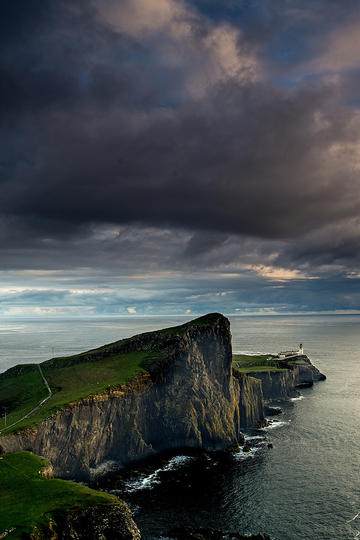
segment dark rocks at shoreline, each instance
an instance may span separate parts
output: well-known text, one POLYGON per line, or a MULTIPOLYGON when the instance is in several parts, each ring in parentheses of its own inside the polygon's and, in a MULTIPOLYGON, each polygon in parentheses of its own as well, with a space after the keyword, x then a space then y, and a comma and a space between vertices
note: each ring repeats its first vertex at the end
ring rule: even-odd
POLYGON ((265 414, 268 416, 274 416, 279 415, 283 413, 282 409, 279 407, 275 407, 267 406, 265 409, 265 414))
POLYGON ((314 383, 312 382, 314 381, 304 381, 306 382, 302 382, 296 385, 296 388, 307 388, 312 387, 314 383))
POLYGON ((166 533, 166 537, 175 540, 271 540, 269 535, 265 534, 250 535, 245 535, 233 532, 229 532, 208 528, 200 528, 194 529, 185 527, 185 528, 174 529, 166 533))
POLYGON ((87 508, 64 511, 60 510, 53 512, 51 521, 42 524, 34 528, 31 533, 23 535, 22 538, 30 540, 66 540, 70 539, 83 540, 140 540, 141 536, 140 531, 133 520, 131 512, 127 506, 122 500, 116 505, 104 505, 92 506, 87 508))

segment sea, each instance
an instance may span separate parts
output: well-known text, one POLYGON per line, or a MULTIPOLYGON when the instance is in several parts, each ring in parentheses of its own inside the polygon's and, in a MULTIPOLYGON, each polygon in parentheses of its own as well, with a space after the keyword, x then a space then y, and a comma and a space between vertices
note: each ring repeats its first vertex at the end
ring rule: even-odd
MULTIPOLYGON (((297 348, 301 342, 312 361, 328 379, 302 391, 299 398, 283 403, 275 403, 283 408, 283 414, 272 418, 269 427, 245 433, 251 447, 250 453, 241 451, 206 455, 183 451, 151 460, 129 470, 112 473, 97 482, 101 487, 117 494, 128 503, 145 540, 166 539, 166 531, 180 526, 207 527, 245 533, 267 533, 275 540, 344 540, 360 538, 360 316, 352 315, 312 316, 230 317, 234 353, 275 353, 280 350, 297 348)), ((18 363, 39 362, 55 356, 69 355, 136 334, 183 323, 183 318, 162 317, 132 318, 127 319, 25 320, 0 320, 0 372, 18 363)))

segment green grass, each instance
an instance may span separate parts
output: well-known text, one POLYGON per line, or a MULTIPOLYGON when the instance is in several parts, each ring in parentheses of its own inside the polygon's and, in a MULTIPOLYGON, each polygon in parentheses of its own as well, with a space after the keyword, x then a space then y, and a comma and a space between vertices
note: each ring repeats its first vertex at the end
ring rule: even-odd
MULTIPOLYGON (((25 374, 0 379, 0 407, 3 413, 7 411, 7 426, 24 416, 34 406, 47 396, 48 392, 44 384, 37 366, 33 364, 25 366, 25 374)), ((4 418, 0 418, 0 430, 4 425, 4 418)))
POLYGON ((286 371, 286 367, 279 367, 277 361, 274 356, 270 355, 233 355, 233 367, 238 371, 243 373, 268 372, 275 372, 286 371))
MULTIPOLYGON (((110 387, 128 382, 137 375, 145 372, 151 364, 153 368, 160 366, 165 354, 159 350, 146 351, 140 350, 124 353, 119 353, 119 349, 124 348, 133 339, 135 344, 139 336, 134 337, 122 340, 82 353, 66 357, 59 357, 51 359, 41 364, 43 372, 53 392, 53 396, 27 418, 22 420, 12 427, 6 427, 17 421, 32 410, 48 393, 40 374, 37 365, 33 364, 17 366, 0 375, 0 431, 4 434, 31 426, 48 417, 69 403, 103 391, 110 387), (7 421, 5 426, 5 410, 7 414, 7 421)), ((184 333, 190 326, 210 326, 217 322, 219 315, 215 313, 207 315, 179 326, 153 332, 145 334, 175 335, 184 333)))
POLYGON ((213 325, 219 317, 219 313, 212 313, 207 315, 200 317, 194 320, 183 324, 178 326, 166 328, 159 331, 162 335, 168 335, 181 334, 185 332, 190 326, 199 326, 204 327, 213 325))
POLYGON ((300 358, 296 359, 294 359, 288 360, 284 359, 280 360, 280 363, 284 363, 285 364, 289 367, 298 366, 308 366, 308 365, 305 361, 300 358))
POLYGON ((287 371, 287 369, 285 368, 279 368, 267 366, 248 366, 240 367, 234 366, 234 368, 238 371, 242 373, 249 373, 270 372, 280 372, 287 371))
POLYGON ((115 496, 93 490, 83 485, 58 479, 47 479, 41 476, 40 471, 49 464, 46 460, 27 452, 17 453, 0 456, 0 533, 15 527, 15 529, 7 538, 21 538, 21 534, 30 532, 34 527, 49 520, 55 510, 63 510, 90 506, 100 504, 117 504, 118 500, 115 496))
MULTIPOLYGON (((46 418, 69 403, 103 391, 113 386, 125 383, 140 374, 146 371, 148 363, 162 358, 162 353, 158 351, 135 351, 121 354, 114 354, 95 361, 89 361, 73 364, 65 358, 62 367, 46 362, 41 364, 45 376, 53 392, 52 397, 37 411, 11 428, 5 429, 4 417, 0 419, 0 429, 5 434, 30 426, 46 418)), ((11 406, 12 410, 7 415, 7 425, 11 425, 38 404, 48 393, 36 365, 31 365, 26 374, 17 376, 0 378, 0 407, 11 406)))

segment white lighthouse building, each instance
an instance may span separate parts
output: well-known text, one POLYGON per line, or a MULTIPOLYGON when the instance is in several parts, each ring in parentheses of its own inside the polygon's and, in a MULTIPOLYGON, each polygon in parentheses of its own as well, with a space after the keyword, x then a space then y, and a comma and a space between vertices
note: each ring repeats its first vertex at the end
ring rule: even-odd
POLYGON ((299 349, 297 350, 292 350, 282 351, 278 353, 278 357, 282 359, 284 358, 301 355, 304 355, 304 349, 303 344, 300 344, 299 349))

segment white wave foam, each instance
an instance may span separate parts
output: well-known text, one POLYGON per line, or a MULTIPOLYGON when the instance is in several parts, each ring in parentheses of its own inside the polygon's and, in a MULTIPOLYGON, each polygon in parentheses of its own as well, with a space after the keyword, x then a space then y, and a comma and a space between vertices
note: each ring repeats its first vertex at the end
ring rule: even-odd
POLYGON ((263 430, 267 431, 273 429, 286 426, 290 424, 290 420, 286 421, 277 421, 275 420, 270 422, 268 426, 264 427, 263 430))
POLYGON ((126 490, 130 492, 146 489, 151 489, 153 486, 162 483, 159 477, 159 473, 166 471, 170 471, 182 466, 195 458, 191 456, 179 456, 175 456, 169 460, 169 462, 162 468, 157 469, 153 473, 148 476, 143 476, 135 480, 128 481, 126 484, 126 490))
POLYGON ((265 436, 263 435, 252 435, 250 436, 246 436, 246 441, 259 440, 264 440, 265 436))
POLYGON ((237 461, 241 461, 246 459, 254 457, 258 451, 259 451, 260 447, 252 447, 250 451, 246 452, 242 451, 244 450, 238 450, 240 451, 233 452, 233 456, 237 461))
POLYGON ((180 455, 172 458, 170 460, 163 470, 168 471, 174 469, 187 463, 194 460, 195 458, 191 456, 184 456, 180 455))
POLYGON ((290 399, 290 401, 299 401, 304 399, 304 397, 305 396, 301 395, 297 397, 295 397, 290 399))
POLYGON ((92 479, 98 476, 104 475, 105 474, 114 470, 118 467, 118 464, 114 461, 110 461, 110 460, 102 463, 98 465, 98 466, 94 468, 90 468, 90 475, 92 479))
POLYGON ((353 518, 347 521, 347 523, 349 523, 356 520, 359 516, 360 518, 360 510, 353 518))
POLYGON ((158 477, 158 473, 163 469, 159 469, 147 477, 143 477, 139 479, 127 482, 126 485, 126 490, 130 492, 136 491, 138 490, 149 489, 153 486, 160 483, 160 479, 158 477))

